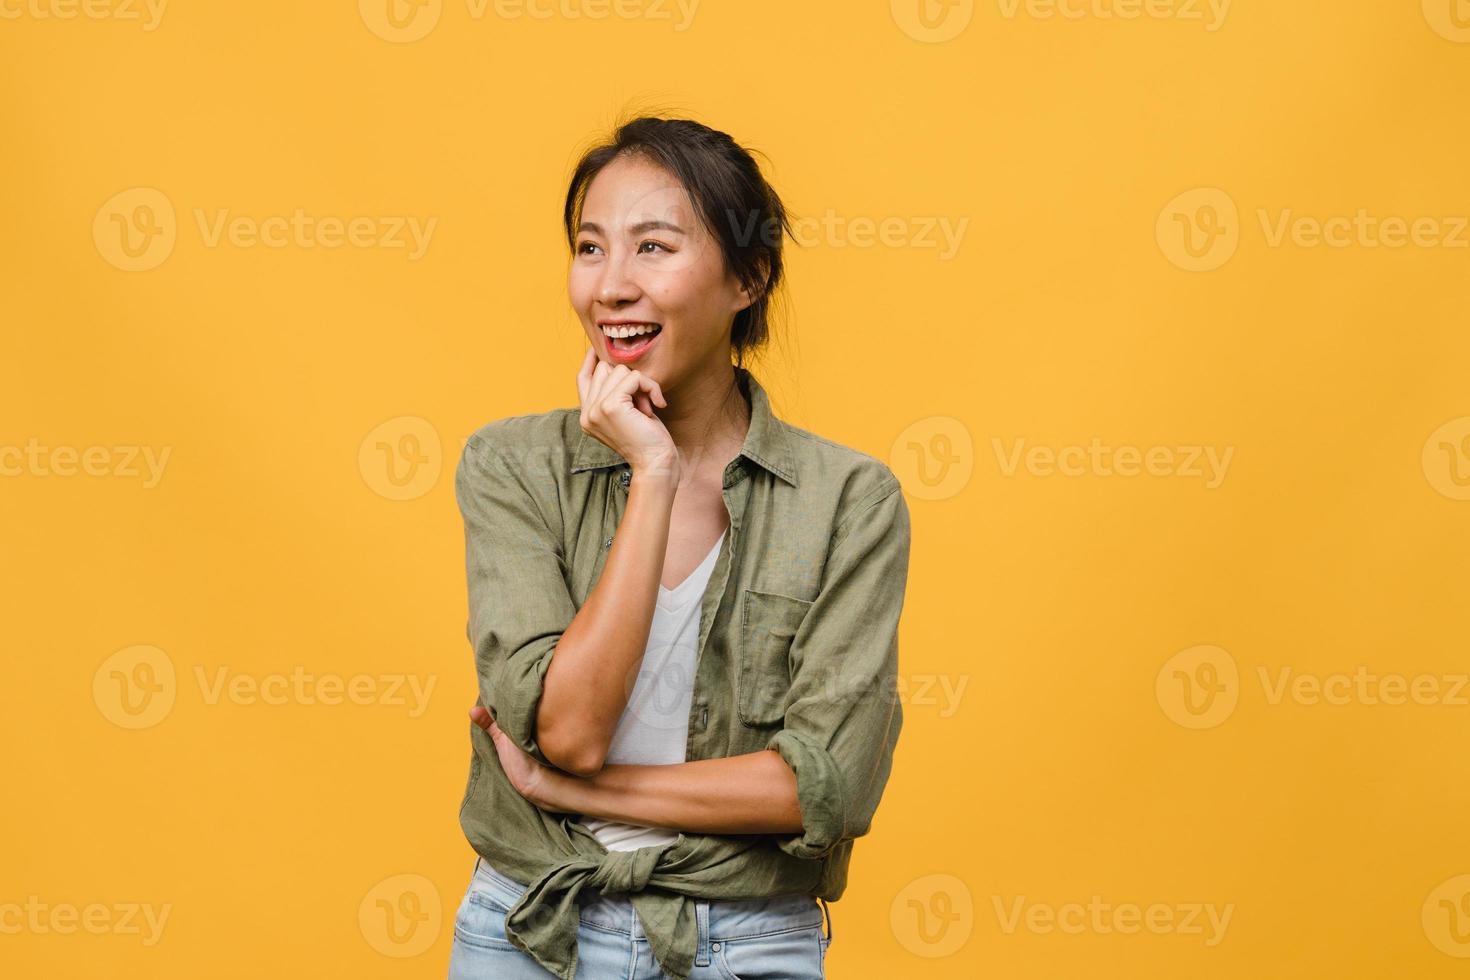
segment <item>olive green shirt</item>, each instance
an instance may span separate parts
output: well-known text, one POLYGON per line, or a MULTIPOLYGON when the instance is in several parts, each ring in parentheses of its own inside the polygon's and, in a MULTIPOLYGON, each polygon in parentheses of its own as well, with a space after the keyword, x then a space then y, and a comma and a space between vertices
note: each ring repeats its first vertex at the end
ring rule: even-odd
MULTIPOLYGON (((741 453, 724 469, 722 492, 731 523, 701 601, 698 656, 685 753, 690 762, 775 749, 795 773, 804 830, 796 834, 721 835, 683 832, 670 844, 609 852, 574 815, 547 813, 518 794, 505 775, 489 734, 471 725, 472 758, 460 821, 470 843, 492 866, 529 886, 506 919, 506 936, 560 978, 574 980, 580 892, 628 893, 663 970, 681 980, 691 971, 697 939, 694 899, 749 899, 795 893, 835 900, 843 894, 853 840, 868 832, 889 774, 903 715, 897 695, 897 635, 910 550, 910 519, 899 481, 880 460, 786 424, 772 414, 766 393, 746 368, 735 369, 752 411, 741 453)), ((597 582, 629 498, 630 468, 619 454, 580 429, 579 409, 559 409, 489 422, 468 439, 456 472, 456 492, 465 527, 469 607, 468 625, 482 700, 502 729, 533 758, 550 765, 537 743, 536 717, 544 679, 560 637, 597 582)))

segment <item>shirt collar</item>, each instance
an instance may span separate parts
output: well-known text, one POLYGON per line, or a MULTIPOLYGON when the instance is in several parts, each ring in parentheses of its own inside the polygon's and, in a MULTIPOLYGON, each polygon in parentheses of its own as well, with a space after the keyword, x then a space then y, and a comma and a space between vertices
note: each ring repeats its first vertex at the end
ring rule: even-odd
MULTIPOLYGON (((749 429, 739 454, 780 477, 793 486, 797 485, 791 436, 784 423, 773 414, 767 393, 747 368, 734 366, 737 382, 748 395, 751 409, 749 429)), ((621 455, 584 431, 580 436, 571 472, 623 465, 627 462, 621 455)))

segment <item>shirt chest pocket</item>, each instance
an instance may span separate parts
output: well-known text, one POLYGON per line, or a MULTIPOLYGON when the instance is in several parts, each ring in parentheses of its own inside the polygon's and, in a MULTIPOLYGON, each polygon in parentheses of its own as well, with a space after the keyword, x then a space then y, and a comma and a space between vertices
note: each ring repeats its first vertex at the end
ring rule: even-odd
POLYGON ((784 718, 787 697, 791 684, 790 648, 795 635, 813 602, 779 594, 747 589, 743 592, 741 608, 741 647, 737 657, 737 706, 740 719, 745 725, 758 726, 780 723, 784 718))

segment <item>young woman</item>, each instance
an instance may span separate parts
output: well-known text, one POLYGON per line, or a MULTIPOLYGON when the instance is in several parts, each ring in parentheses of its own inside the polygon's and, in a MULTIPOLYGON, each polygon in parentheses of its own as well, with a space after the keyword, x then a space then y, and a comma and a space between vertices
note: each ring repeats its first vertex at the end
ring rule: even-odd
POLYGON ((826 904, 843 894, 853 839, 867 833, 889 773, 902 718, 896 694, 897 632, 909 561, 910 519, 898 481, 881 461, 778 420, 743 357, 766 340, 769 303, 781 280, 786 211, 750 155, 725 134, 688 120, 644 117, 628 122, 579 161, 566 196, 564 223, 572 254, 568 294, 591 344, 576 377, 580 406, 490 422, 468 440, 455 480, 466 533, 469 620, 481 696, 471 715, 472 760, 460 822, 479 859, 456 917, 449 975, 456 980, 534 978, 820 978, 832 931, 826 904))

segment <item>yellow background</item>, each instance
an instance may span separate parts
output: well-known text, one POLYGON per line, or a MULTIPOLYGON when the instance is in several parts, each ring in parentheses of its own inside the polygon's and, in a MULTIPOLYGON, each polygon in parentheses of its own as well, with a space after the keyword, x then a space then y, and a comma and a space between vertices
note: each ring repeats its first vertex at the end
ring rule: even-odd
POLYGON ((539 18, 451 1, 400 9, 399 35, 374 2, 170 3, 154 29, 120 16, 59 18, 45 0, 6 0, 0 26, 0 269, 0 447, 48 447, 0 481, 0 594, 6 613, 0 903, 108 908, 109 932, 0 931, 0 975, 21 978, 442 977, 472 856, 456 821, 469 759, 466 711, 475 696, 452 471, 462 439, 488 419, 573 405, 583 337, 567 304, 559 208, 574 157, 630 106, 684 111, 766 154, 768 174, 805 226, 775 347, 756 371, 789 421, 891 462, 909 492, 914 545, 900 647, 908 704, 893 780, 833 917, 832 978, 1461 977, 1470 951, 1469 709, 1448 694, 1468 660, 1464 624, 1470 518, 1465 250, 1466 174, 1470 4, 1236 0, 1221 23, 1202 2, 1155 3, 1133 20, 1075 0, 1076 19, 1002 2, 940 6, 703 1, 681 31, 677 6, 625 0, 624 16, 539 18), (198 221, 294 214, 437 221, 427 249, 210 243, 198 221), (1016 443, 1057 449, 1100 444, 1230 449, 1224 478, 1005 468, 1016 443), (1106 904, 1231 907, 1225 935, 1004 927, 1013 904, 1058 909, 1096 897, 1106 904), (207 696, 219 674, 258 682, 299 669, 314 676, 433 679, 427 709, 365 704, 207 696), (1440 677, 1442 698, 1396 705, 1269 697, 1278 677, 1349 675, 1440 677), (1387 249, 1356 230, 1343 248, 1271 232, 1286 210, 1296 217, 1434 218, 1442 240, 1387 249), (156 486, 135 475, 51 474, 57 447, 170 450, 156 486), (175 672, 158 719, 138 729, 119 724, 119 681, 163 656, 175 672), (173 251, 151 268, 124 272, 115 217, 174 232, 173 251), (1215 676, 1230 710, 1192 728, 1181 684, 1215 676), (129 902, 171 910, 156 944, 121 924, 129 902), (968 221, 955 254, 926 246, 922 226, 968 221), (1201 261, 1169 233, 1189 226, 1220 247, 1201 261), (162 193, 175 215, 139 212, 133 188, 162 193), (888 241, 865 243, 850 222, 888 220, 888 241), (421 917, 384 939, 385 910, 421 917))

